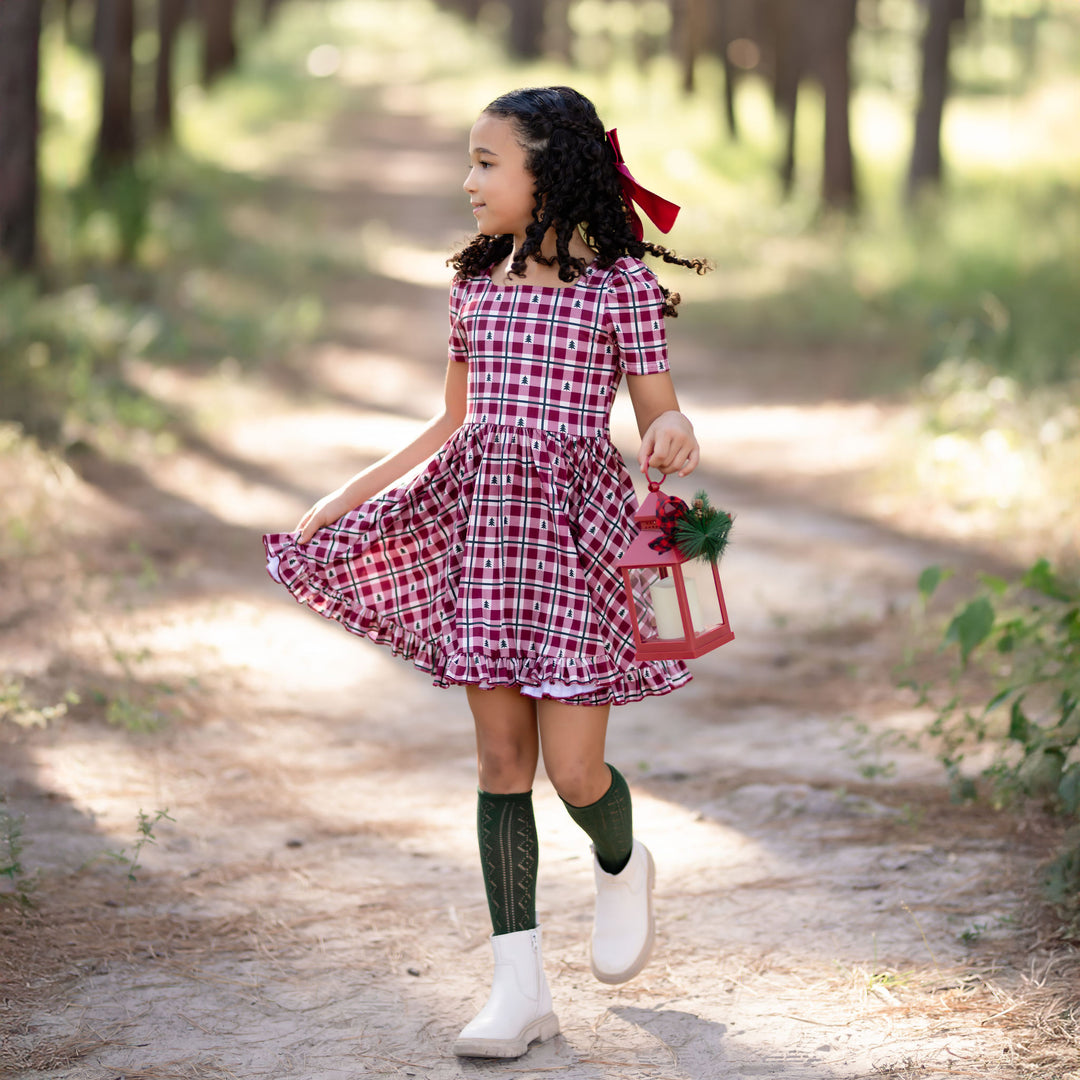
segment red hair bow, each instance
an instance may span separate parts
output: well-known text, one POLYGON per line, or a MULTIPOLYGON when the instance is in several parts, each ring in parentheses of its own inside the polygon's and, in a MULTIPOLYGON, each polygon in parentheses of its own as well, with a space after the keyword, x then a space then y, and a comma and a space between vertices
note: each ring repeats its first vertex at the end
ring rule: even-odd
POLYGON ((643 188, 633 177, 623 159, 617 136, 617 128, 606 131, 607 139, 615 155, 616 167, 620 175, 620 184, 635 236, 639 241, 643 239, 644 232, 641 220, 634 208, 635 202, 646 215, 661 232, 668 233, 673 226, 681 207, 643 188))

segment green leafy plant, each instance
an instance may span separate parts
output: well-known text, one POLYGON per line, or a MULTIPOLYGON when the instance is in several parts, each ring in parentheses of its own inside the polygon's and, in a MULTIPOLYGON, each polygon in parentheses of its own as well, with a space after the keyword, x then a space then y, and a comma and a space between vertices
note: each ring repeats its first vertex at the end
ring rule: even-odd
POLYGON ((137 816, 137 831, 136 840, 130 853, 125 849, 108 852, 109 856, 126 866, 128 887, 137 880, 136 872, 140 865, 142 851, 146 845, 156 843, 155 826, 163 820, 174 822, 167 809, 158 809, 152 816, 140 809, 137 816))
MULTIPOLYGON (((962 602, 946 623, 935 653, 952 658, 945 686, 938 679, 906 680, 935 714, 927 733, 935 739, 957 797, 976 798, 982 784, 999 807, 1034 802, 1065 819, 1080 820, 1080 583, 1056 571, 1046 559, 1040 559, 1012 582, 993 575, 980 575, 977 592, 962 602), (965 758, 974 747, 993 747, 992 760, 974 776, 964 769, 965 758)), ((1045 876, 1048 895, 1058 904, 1075 901, 1080 888, 1080 834, 1077 830, 1045 876)), ((924 610, 949 572, 931 566, 918 579, 924 610)), ((908 661, 916 669, 921 658, 908 661)))
POLYGON ((0 891, 0 901, 13 897, 23 908, 32 906, 32 894, 37 885, 36 875, 28 874, 22 861, 24 816, 13 815, 8 809, 5 795, 0 792, 0 881, 6 880, 8 888, 0 891))
POLYGON ((80 702, 80 695, 72 689, 66 691, 62 700, 52 704, 38 707, 33 705, 26 696, 24 683, 16 679, 7 678, 0 682, 0 720, 8 720, 22 727, 46 727, 49 723, 66 715, 69 707, 80 702))

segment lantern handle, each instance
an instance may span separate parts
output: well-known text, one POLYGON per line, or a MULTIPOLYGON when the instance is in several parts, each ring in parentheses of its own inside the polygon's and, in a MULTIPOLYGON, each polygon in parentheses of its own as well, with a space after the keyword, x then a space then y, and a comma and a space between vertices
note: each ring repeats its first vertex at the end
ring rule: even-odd
POLYGON ((649 477, 649 466, 646 466, 645 472, 649 491, 654 494, 659 492, 662 483, 665 475, 661 472, 661 480, 653 482, 649 477))

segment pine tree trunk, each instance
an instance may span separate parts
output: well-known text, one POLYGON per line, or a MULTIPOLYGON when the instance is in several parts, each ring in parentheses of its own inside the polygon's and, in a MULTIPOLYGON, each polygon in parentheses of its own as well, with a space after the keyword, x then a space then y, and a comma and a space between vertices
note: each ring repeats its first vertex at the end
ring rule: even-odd
POLYGON ((545 0, 508 0, 510 19, 508 44, 511 54, 518 59, 538 59, 542 52, 545 21, 545 0))
POLYGON ((132 102, 134 15, 134 0, 98 0, 96 34, 96 43, 102 71, 102 94, 101 117, 95 159, 95 171, 99 173, 133 161, 135 138, 132 102))
POLYGON ((857 202, 850 130, 850 41, 855 25, 855 0, 823 0, 816 15, 821 21, 822 38, 821 71, 825 110, 823 200, 827 207, 844 210, 853 210, 857 202))
POLYGON ((184 0, 158 0, 158 32, 159 42, 155 79, 154 129, 157 137, 164 140, 171 139, 173 131, 173 98, 172 77, 174 48, 176 37, 184 15, 184 0))
POLYGON ((570 0, 547 0, 547 34, 551 55, 568 64, 573 62, 573 35, 570 23, 570 0))
POLYGON ((735 36, 732 30, 732 13, 730 9, 730 0, 718 0, 715 21, 716 40, 715 45, 722 61, 724 76, 724 96, 723 100, 725 121, 729 137, 733 140, 738 140, 739 135, 735 107, 735 102, 738 74, 738 70, 729 53, 729 47, 735 36))
POLYGON ((41 27, 41 0, 0 0, 0 261, 9 260, 17 269, 24 270, 34 266, 36 254, 38 169, 38 115, 39 42, 41 27))
POLYGON ((801 0, 772 0, 767 9, 768 31, 772 43, 774 60, 773 87, 774 108, 786 123, 784 158, 780 166, 781 187, 785 196, 790 195, 794 182, 796 166, 796 126, 798 95, 806 65, 806 45, 803 30, 801 0))
POLYGON ((201 11, 204 35, 203 69, 202 76, 204 85, 208 86, 233 66, 237 57, 237 50, 234 26, 235 0, 201 0, 201 11))
POLYGON ((682 74, 682 88, 685 93, 690 94, 695 90, 697 60, 703 44, 704 29, 707 15, 703 0, 677 0, 673 10, 673 36, 682 74))
POLYGON ((939 188, 942 177, 941 124, 949 87, 949 59, 952 25, 964 17, 964 0, 928 0, 927 20, 922 45, 922 71, 920 100, 916 115, 914 139, 907 186, 907 199, 911 203, 924 188, 939 188))

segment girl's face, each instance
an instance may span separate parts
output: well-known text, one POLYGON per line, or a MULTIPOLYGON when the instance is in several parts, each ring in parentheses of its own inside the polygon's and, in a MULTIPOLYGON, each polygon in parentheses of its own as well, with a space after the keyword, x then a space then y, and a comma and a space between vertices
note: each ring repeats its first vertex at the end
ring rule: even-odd
POLYGON ((513 234, 519 243, 523 242, 526 229, 533 219, 535 180, 525 167, 526 152, 517 142, 514 123, 506 118, 483 113, 471 129, 469 146, 470 168, 463 187, 469 197, 480 233, 493 236, 513 234))

